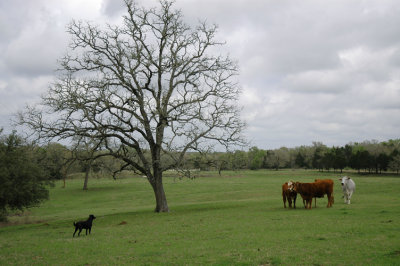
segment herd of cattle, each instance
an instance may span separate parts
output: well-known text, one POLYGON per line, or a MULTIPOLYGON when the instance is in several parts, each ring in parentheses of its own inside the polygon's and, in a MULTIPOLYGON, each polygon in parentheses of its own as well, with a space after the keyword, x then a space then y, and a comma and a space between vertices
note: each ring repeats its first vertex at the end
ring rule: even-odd
MULTIPOLYGON (((303 183, 291 181, 286 182, 282 186, 282 194, 284 206, 286 209, 286 200, 289 204, 289 208, 292 208, 292 202, 293 204, 293 208, 296 208, 296 203, 297 193, 299 193, 302 198, 304 206, 307 210, 312 208, 312 201, 314 197, 315 205, 316 207, 316 198, 322 198, 326 194, 328 198, 328 202, 327 207, 332 207, 334 202, 333 189, 334 183, 332 179, 315 179, 315 182, 311 183, 303 183)), ((353 180, 346 176, 339 179, 341 182, 343 194, 344 201, 346 204, 350 204, 350 200, 353 193, 355 189, 355 184, 353 180)))

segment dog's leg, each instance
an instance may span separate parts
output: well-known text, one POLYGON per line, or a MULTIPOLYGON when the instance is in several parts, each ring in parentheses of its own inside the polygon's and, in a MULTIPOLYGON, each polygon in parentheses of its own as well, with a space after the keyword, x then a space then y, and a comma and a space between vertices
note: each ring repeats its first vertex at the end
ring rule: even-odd
POLYGON ((78 235, 79 237, 82 230, 82 228, 79 228, 79 231, 78 235))
POLYGON ((73 238, 75 235, 75 234, 78 230, 78 228, 75 228, 75 230, 73 234, 73 238))

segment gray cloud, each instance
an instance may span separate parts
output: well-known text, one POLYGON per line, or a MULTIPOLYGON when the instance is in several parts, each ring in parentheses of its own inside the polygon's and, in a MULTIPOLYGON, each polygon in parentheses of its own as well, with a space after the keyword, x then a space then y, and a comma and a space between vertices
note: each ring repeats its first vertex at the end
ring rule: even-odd
MULTIPOLYGON (((391 138, 399 138, 400 126, 400 21, 400 5, 394 0, 370 1, 354 0, 317 1, 313 0, 300 1, 228 0, 177 0, 175 6, 182 10, 188 24, 193 25, 202 20, 219 25, 219 39, 228 41, 221 52, 227 52, 234 58, 239 60, 241 70, 240 81, 243 88, 240 103, 243 107, 243 115, 248 124, 246 134, 253 144, 262 148, 290 147, 309 144, 313 141, 320 141, 328 145, 343 145, 351 141, 362 141, 368 139, 385 140, 391 138)), ((99 24, 106 22, 117 23, 124 10, 123 2, 118 0, 61 1, 40 0, 36 1, 4 0, 0 5, 0 126, 7 126, 6 117, 27 102, 44 92, 56 66, 55 61, 66 49, 68 37, 65 32, 65 25, 73 18, 94 21, 99 24)), ((157 5, 157 1, 140 0, 147 6, 157 5)))
POLYGON ((121 16, 121 14, 123 14, 125 10, 125 5, 123 1, 117 0, 103 0, 102 3, 102 10, 103 14, 109 17, 114 17, 121 16))

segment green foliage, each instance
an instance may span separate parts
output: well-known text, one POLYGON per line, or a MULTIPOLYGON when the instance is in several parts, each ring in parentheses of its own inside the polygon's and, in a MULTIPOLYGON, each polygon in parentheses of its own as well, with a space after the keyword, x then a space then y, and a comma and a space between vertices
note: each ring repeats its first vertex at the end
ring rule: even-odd
POLYGON ((21 210, 38 204, 42 201, 48 198, 48 191, 46 188, 47 181, 42 170, 37 163, 37 158, 33 148, 23 142, 24 141, 14 132, 8 136, 2 136, 0 140, 0 219, 5 221, 8 210, 13 210, 17 209, 21 210))
POLYGON ((388 166, 390 169, 394 170, 398 174, 400 170, 400 154, 399 154, 395 156, 394 156, 390 162, 388 166))
POLYGON ((66 169, 67 160, 71 157, 71 153, 66 147, 60 144, 56 143, 50 143, 45 146, 38 148, 37 152, 40 157, 40 164, 44 171, 45 170, 47 174, 50 179, 63 179, 66 174, 66 169))
POLYGON ((265 165, 264 160, 265 162, 266 152, 263 150, 261 150, 256 147, 253 147, 249 149, 248 153, 249 165, 249 169, 253 170, 260 169, 265 165))
POLYGON ((246 152, 238 150, 234 151, 236 152, 233 152, 231 157, 232 161, 232 170, 234 170, 247 169, 248 155, 246 152))
POLYGON ((400 208, 398 201, 399 178, 394 176, 364 176, 351 172, 346 173, 357 183, 357 190, 353 196, 351 205, 345 205, 341 199, 341 190, 336 173, 300 170, 264 171, 253 171, 223 172, 221 177, 215 172, 201 172, 199 178, 192 180, 185 179, 179 180, 172 175, 164 178, 171 209, 170 213, 152 213, 153 198, 149 184, 144 178, 106 179, 91 179, 92 189, 86 192, 81 191, 81 180, 67 180, 67 187, 62 190, 60 180, 50 192, 50 199, 38 208, 31 209, 29 216, 16 216, 9 219, 17 225, 0 228, 0 264, 36 265, 54 265, 58 264, 75 265, 274 265, 398 265, 400 250, 400 208), (298 201, 298 210, 284 209, 281 196, 281 184, 291 179, 306 182, 316 178, 332 178, 335 182, 334 190, 335 202, 332 208, 326 208, 327 198, 317 199, 317 208, 306 210, 301 208, 302 202, 298 201), (86 217, 92 213, 96 215, 91 235, 72 238, 73 229, 72 222, 86 217), (23 224, 25 220, 32 223, 23 224))

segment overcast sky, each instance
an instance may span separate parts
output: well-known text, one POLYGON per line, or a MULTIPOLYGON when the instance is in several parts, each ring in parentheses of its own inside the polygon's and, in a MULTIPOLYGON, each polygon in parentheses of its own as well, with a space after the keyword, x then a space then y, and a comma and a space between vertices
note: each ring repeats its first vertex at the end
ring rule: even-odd
MULTIPOLYGON (((181 9, 188 23, 194 23, 199 19, 220 25, 218 38, 227 42, 224 48, 233 59, 238 59, 241 71, 239 79, 243 91, 239 102, 243 108, 242 116, 248 125, 245 134, 252 145, 264 149, 310 145, 316 140, 330 146, 372 140, 383 141, 400 137, 400 3, 396 0, 300 0, 176 0, 175 7, 181 9)), ((0 0, 0 127, 10 131, 10 117, 26 105, 38 100, 54 79, 54 72, 57 68, 57 60, 66 52, 69 39, 65 27, 72 19, 92 21, 97 24, 108 23, 118 23, 124 11, 122 0, 0 0)), ((140 0, 147 6, 157 6, 157 0, 140 0)))

